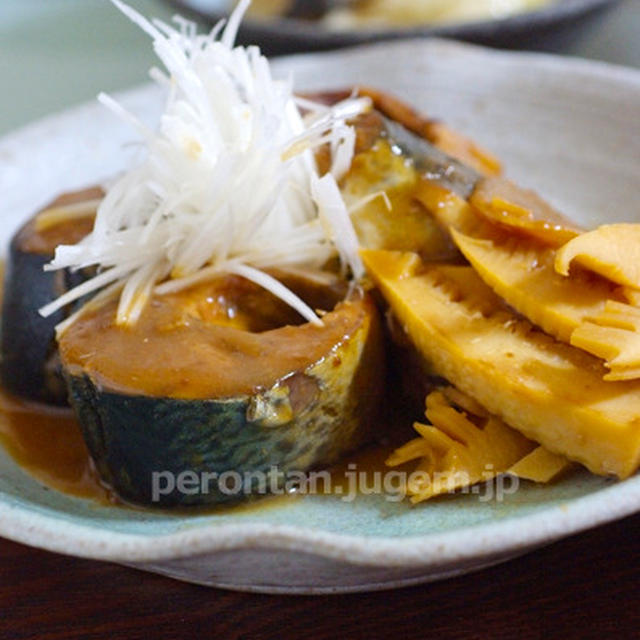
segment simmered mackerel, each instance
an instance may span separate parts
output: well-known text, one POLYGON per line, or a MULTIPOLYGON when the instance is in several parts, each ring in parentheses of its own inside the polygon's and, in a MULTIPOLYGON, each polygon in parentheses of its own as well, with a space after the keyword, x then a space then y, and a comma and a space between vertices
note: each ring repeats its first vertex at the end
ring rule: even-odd
MULTIPOLYGON (((42 267, 52 259, 56 247, 62 243, 74 243, 82 239, 93 227, 93 215, 42 225, 37 214, 14 235, 10 245, 6 266, 2 313, 2 326, 0 370, 2 382, 6 389, 21 396, 40 401, 58 404, 66 404, 66 388, 60 375, 55 340, 55 326, 64 319, 66 312, 62 310, 46 318, 41 317, 38 310, 86 278, 85 271, 72 272, 68 270, 57 272, 45 272, 42 267)), ((103 193, 98 187, 59 196, 45 210, 84 202, 100 198, 103 193)))
MULTIPOLYGON (((115 303, 82 315, 60 338, 60 351, 72 402, 101 476, 125 498, 142 503, 153 503, 153 471, 167 470, 177 475, 185 471, 210 474, 264 472, 275 466, 281 473, 330 463, 371 436, 384 374, 382 340, 376 307, 365 293, 339 303, 341 288, 307 288, 303 295, 316 308, 327 310, 321 328, 304 322, 285 304, 256 285, 228 275, 180 292, 154 298, 133 327, 123 327, 115 323, 115 303)), ((214 484, 209 492, 185 495, 176 491, 162 496, 161 504, 202 504, 242 498, 254 490, 255 477, 244 480, 240 491, 228 496, 214 484)), ((302 295, 300 287, 289 281, 289 285, 302 295)))

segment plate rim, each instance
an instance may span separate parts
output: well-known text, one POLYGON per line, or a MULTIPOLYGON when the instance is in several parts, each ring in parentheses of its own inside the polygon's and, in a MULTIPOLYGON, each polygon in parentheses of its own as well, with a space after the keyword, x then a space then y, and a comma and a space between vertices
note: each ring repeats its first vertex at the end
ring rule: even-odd
MULTIPOLYGON (((307 552, 319 557, 344 561, 351 564, 384 567, 431 568, 457 561, 470 560, 534 547, 632 514, 640 510, 640 476, 636 476, 559 505, 544 506, 527 515, 495 520, 450 531, 413 536, 368 536, 336 533, 300 526, 244 522, 236 523, 199 523, 174 533, 158 535, 125 533, 70 521, 48 508, 30 509, 0 491, 0 536, 39 548, 81 557, 130 563, 138 563, 185 558, 234 549, 275 549, 307 552), (607 510, 600 509, 604 502, 607 510)), ((423 47, 445 47, 455 50, 472 51, 491 58, 536 60, 538 64, 560 66, 567 72, 595 74, 601 78, 616 79, 640 89, 640 71, 608 63, 530 52, 504 52, 437 39, 363 45, 351 48, 360 51, 381 48, 402 48, 418 44, 423 47)), ((42 128, 77 111, 95 107, 92 101, 43 118, 3 136, 0 140, 0 151, 24 137, 31 137, 42 128)), ((122 98, 143 90, 149 85, 142 85, 117 95, 122 98)), ((336 52, 290 56, 332 56, 336 52)), ((278 63, 286 64, 287 57, 278 63)))
POLYGON ((38 512, 30 512, 6 501, 0 492, 0 536, 25 544, 50 551, 86 558, 131 563, 142 563, 182 559, 225 551, 248 549, 299 551, 323 558, 344 561, 350 564, 393 568, 428 568, 533 548, 627 516, 640 511, 640 476, 636 476, 587 495, 522 516, 508 517, 451 531, 431 533, 418 536, 367 536, 337 533, 298 526, 244 522, 199 524, 174 533, 158 535, 124 533, 89 525, 75 523, 38 512), (607 504, 607 513, 597 509, 604 500, 607 504))

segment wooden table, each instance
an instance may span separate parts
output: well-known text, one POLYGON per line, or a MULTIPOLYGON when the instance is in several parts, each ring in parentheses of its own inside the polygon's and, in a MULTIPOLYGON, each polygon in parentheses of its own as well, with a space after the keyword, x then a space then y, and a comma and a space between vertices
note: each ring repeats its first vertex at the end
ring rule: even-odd
POLYGON ((117 638, 155 640, 163 638, 214 638, 222 640, 305 639, 348 640, 358 638, 373 640, 434 637, 443 640, 451 638, 537 640, 607 638, 629 639, 640 638, 640 613, 637 600, 640 563, 638 540, 640 514, 557 543, 497 567, 446 581, 392 591, 363 594, 306 597, 243 594, 196 586, 118 566, 56 555, 0 540, 0 639, 36 638, 40 640, 117 638))

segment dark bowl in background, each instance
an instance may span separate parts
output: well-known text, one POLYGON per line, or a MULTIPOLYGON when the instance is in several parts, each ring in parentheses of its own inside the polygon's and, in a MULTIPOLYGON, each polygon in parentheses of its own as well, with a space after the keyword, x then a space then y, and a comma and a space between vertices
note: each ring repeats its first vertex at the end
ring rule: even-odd
MULTIPOLYGON (((294 19, 254 20, 246 19, 241 27, 238 39, 239 44, 258 44, 267 55, 332 49, 377 41, 413 37, 446 37, 495 47, 543 50, 552 50, 572 37, 600 12, 614 5, 619 0, 556 0, 544 8, 501 19, 433 26, 423 25, 414 27, 377 30, 330 31, 312 23, 294 19)), ((227 4, 225 0, 166 0, 183 14, 193 16, 209 23, 213 23, 226 15, 220 8, 227 4)))

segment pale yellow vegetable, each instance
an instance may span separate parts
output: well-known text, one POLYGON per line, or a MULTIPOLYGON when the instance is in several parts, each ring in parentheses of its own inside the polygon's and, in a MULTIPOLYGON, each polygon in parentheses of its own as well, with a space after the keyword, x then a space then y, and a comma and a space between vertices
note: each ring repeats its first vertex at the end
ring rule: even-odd
POLYGON ((479 181, 469 201, 476 211, 489 222, 499 225, 509 232, 536 239, 538 241, 553 247, 560 246, 578 235, 579 231, 571 222, 533 191, 525 189, 501 177, 487 177, 479 181))
POLYGON ((453 192, 428 179, 422 179, 417 186, 414 197, 424 206, 438 223, 447 230, 456 229, 468 234, 482 233, 483 234, 491 234, 491 226, 477 215, 467 201, 453 192))
POLYGON ((602 382, 606 370, 599 360, 573 347, 559 343, 517 316, 484 284, 471 267, 427 266, 414 254, 380 251, 364 251, 363 256, 366 267, 415 347, 436 372, 527 437, 538 442, 553 452, 582 463, 595 473, 625 478, 640 466, 640 382, 602 382))
POLYGON ((605 305, 601 313, 589 318, 578 327, 571 335, 572 344, 606 360, 606 364, 610 371, 603 379, 608 380, 626 380, 640 378, 640 308, 610 300, 605 305))
POLYGON ((481 416, 475 415, 472 422, 464 406, 456 409, 450 399, 453 394, 464 405, 476 405, 472 399, 464 399, 458 390, 452 394, 443 391, 432 392, 426 399, 426 416, 430 424, 415 423, 414 427, 420 436, 396 450, 385 462, 390 466, 396 466, 419 458, 418 466, 410 476, 405 488, 413 503, 489 480, 506 471, 534 449, 536 445, 496 417, 488 415, 480 408, 481 416))
POLYGON ((522 238, 511 238, 501 242, 485 239, 472 238, 452 229, 453 240, 484 282, 510 305, 548 333, 568 343, 574 330, 588 317, 603 312, 607 299, 618 296, 613 285, 599 279, 583 274, 570 279, 562 277, 554 271, 555 251, 522 238))
POLYGON ((609 372, 604 376, 604 380, 626 380, 640 378, 640 309, 623 301, 629 298, 628 292, 600 277, 580 270, 567 279, 554 271, 555 251, 524 239, 512 238, 501 242, 485 239, 472 238, 451 229, 452 236, 458 247, 482 279, 513 308, 551 335, 605 360, 609 372))
POLYGON ((618 284, 640 289, 640 224, 621 224, 602 225, 593 231, 584 233, 571 240, 559 249, 556 256, 555 265, 556 271, 565 276, 569 275, 571 264, 577 264, 596 273, 618 284))
POLYGON ((566 457, 552 453, 543 447, 539 446, 508 469, 508 472, 520 478, 540 483, 548 483, 564 472, 571 468, 574 465, 566 457))

